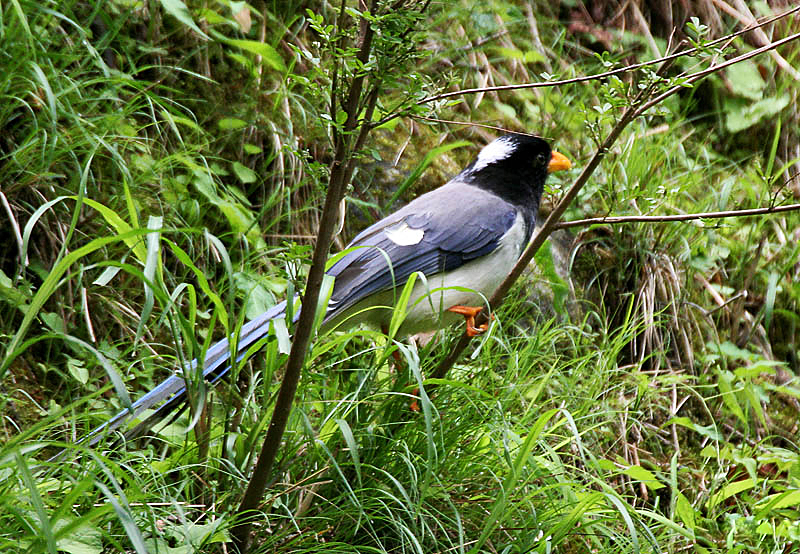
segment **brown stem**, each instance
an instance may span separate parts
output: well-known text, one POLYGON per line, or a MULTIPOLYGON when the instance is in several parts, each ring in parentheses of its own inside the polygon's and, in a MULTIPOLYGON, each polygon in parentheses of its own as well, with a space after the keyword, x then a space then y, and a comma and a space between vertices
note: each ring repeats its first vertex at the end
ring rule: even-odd
POLYGON ((655 216, 612 216, 583 219, 557 223, 554 229, 560 229, 597 224, 617 224, 637 222, 651 223, 656 222, 688 221, 702 219, 718 219, 732 217, 747 217, 800 210, 800 204, 787 205, 748 209, 713 212, 708 212, 655 216))
MULTIPOLYGON (((653 106, 680 90, 683 86, 675 86, 653 98, 646 100, 643 90, 623 113, 620 119, 593 156, 576 181, 561 200, 535 235, 528 247, 509 275, 491 297, 489 303, 493 310, 501 305, 504 297, 530 262, 535 254, 556 227, 559 219, 585 184, 606 153, 629 123, 653 106)), ((779 46, 800 38, 800 32, 725 62, 718 64, 689 76, 690 83, 733 64, 773 49, 779 46)), ((459 358, 471 339, 465 333, 445 359, 441 361, 432 374, 432 378, 443 378, 459 358)), ((664 57, 665 64, 660 67, 658 74, 663 73, 666 68, 677 56, 672 55, 664 57)), ((800 8, 799 7, 781 15, 784 16, 800 8)))
MULTIPOLYGON (((699 52, 700 48, 693 48, 688 50, 675 53, 649 61, 634 64, 599 74, 577 77, 563 80, 507 85, 458 90, 440 94, 419 100, 416 104, 424 104, 459 96, 492 92, 558 86, 602 79, 636 70, 646 66, 650 66, 679 58, 685 56, 691 56, 699 52)), ((800 5, 777 15, 705 44, 709 47, 729 40, 735 37, 788 16, 800 10, 800 5)))
POLYGON ((671 95, 685 87, 685 85, 690 84, 722 69, 748 59, 769 51, 800 38, 800 32, 789 36, 721 63, 713 65, 704 70, 689 75, 684 83, 675 86, 669 89, 645 103, 637 109, 637 115, 641 114, 671 95))
MULTIPOLYGON (((555 228, 557 222, 577 195, 626 126, 633 120, 636 112, 635 107, 641 100, 642 96, 646 91, 642 90, 630 106, 625 108, 619 120, 585 167, 575 182, 549 215, 541 228, 537 231, 528 247, 511 272, 488 301, 493 310, 500 306, 507 292, 530 262, 535 254, 555 228)), ((432 374, 432 378, 443 378, 459 358, 471 339, 468 335, 464 334, 446 358, 442 360, 432 374)), ((667 66, 662 66, 662 71, 667 66)))
MULTIPOLYGON (((338 207, 343 197, 352 169, 351 159, 354 133, 358 126, 358 107, 361 97, 366 74, 355 76, 350 88, 345 109, 347 117, 342 129, 339 133, 329 179, 328 189, 320 222, 318 235, 306 284, 303 305, 293 338, 292 345, 285 372, 265 439, 251 478, 237 513, 238 524, 231 529, 232 541, 240 552, 247 552, 252 521, 249 515, 257 509, 263 496, 268 478, 271 473, 291 411, 312 331, 326 263, 338 217, 338 207)), ((360 45, 357 57, 362 64, 366 64, 371 49, 373 30, 366 18, 360 21, 360 45)), ((372 13, 376 10, 378 0, 373 0, 372 13)))

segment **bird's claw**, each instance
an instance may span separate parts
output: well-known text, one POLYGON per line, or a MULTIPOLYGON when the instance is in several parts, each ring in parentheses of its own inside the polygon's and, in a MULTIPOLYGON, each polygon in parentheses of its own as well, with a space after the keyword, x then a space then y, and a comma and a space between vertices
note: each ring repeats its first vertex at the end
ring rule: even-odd
MULTIPOLYGON (((485 322, 477 326, 475 324, 475 317, 480 313, 483 308, 470 306, 455 305, 446 310, 463 316, 464 316, 466 325, 466 334, 470 337, 474 337, 482 334, 488 330, 489 322, 485 322)), ((494 319, 494 317, 492 313, 489 318, 494 319)))

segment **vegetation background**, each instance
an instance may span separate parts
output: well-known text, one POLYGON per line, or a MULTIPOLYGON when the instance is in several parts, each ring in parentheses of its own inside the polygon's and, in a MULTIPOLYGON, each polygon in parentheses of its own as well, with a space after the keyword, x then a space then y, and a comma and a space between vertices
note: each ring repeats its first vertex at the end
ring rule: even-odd
MULTIPOLYGON (((144 441, 108 442, 91 448, 76 441, 215 341, 303 286, 337 147, 347 143, 348 182, 344 228, 334 241, 338 251, 361 228, 455 173, 503 129, 539 133, 574 161, 574 172, 551 177, 542 211, 549 213, 628 108, 680 87, 627 125, 565 212, 564 221, 606 216, 663 216, 791 205, 800 197, 798 9, 788 1, 698 0, 674 1, 374 1, 368 9, 356 2, 188 0, 13 0, 0 4, 0 314, 2 438, 0 446, 0 551, 57 553, 232 551, 229 534, 282 378, 286 344, 272 343, 237 366, 232 385, 213 393, 193 386, 192 409, 144 441), (695 80, 686 77, 783 38, 786 44, 695 80), (637 66, 600 78, 574 79, 604 73, 692 49, 671 63, 637 66), (375 36, 366 60, 358 53, 367 26, 375 36), (346 103, 359 79, 365 81, 354 105, 346 103), (757 30, 731 36, 754 22, 772 19, 757 30), (560 80, 559 86, 516 87, 560 80)), ((553 233, 498 314, 490 332, 474 342, 444 378, 425 380, 458 339, 459 329, 444 330, 423 346, 360 330, 313 338, 284 440, 254 526, 251 552, 621 552, 800 553, 800 473, 798 324, 800 320, 800 216, 790 211, 751 217, 583 224, 553 233), (395 350, 409 363, 406 371, 387 361, 395 350)))

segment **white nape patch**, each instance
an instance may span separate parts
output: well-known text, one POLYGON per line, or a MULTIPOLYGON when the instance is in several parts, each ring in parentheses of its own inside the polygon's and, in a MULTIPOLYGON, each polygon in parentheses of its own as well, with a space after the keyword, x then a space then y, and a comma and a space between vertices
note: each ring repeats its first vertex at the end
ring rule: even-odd
POLYGON ((413 229, 404 221, 396 225, 385 228, 385 234, 391 241, 400 246, 408 246, 418 244, 422 239, 424 235, 424 229, 413 229))
POLYGON ((514 152, 516 145, 507 137, 500 137, 487 145, 480 151, 472 171, 478 171, 492 164, 507 158, 514 152))

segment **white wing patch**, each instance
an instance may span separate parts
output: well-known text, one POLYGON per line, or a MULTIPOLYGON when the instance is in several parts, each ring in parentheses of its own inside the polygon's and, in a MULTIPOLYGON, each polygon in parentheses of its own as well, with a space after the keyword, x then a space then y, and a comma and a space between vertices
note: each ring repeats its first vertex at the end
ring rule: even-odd
POLYGON ((388 238, 397 245, 404 246, 416 245, 421 241, 424 235, 424 229, 413 229, 404 221, 396 225, 385 229, 385 233, 388 238))
POLYGON ((500 137, 487 145, 482 149, 478 155, 473 171, 478 171, 492 164, 507 158, 514 152, 516 145, 505 137, 500 137))

